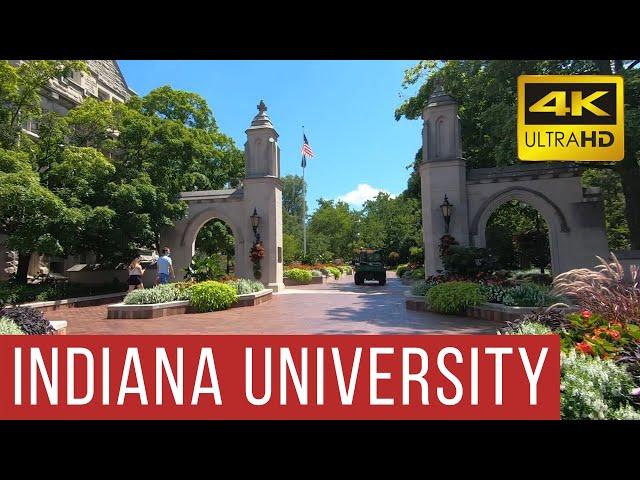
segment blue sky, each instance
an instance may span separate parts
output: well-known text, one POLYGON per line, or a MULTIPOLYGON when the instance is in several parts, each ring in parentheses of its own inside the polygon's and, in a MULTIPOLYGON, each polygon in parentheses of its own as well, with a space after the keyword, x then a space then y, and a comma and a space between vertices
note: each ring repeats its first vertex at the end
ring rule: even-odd
POLYGON ((241 149, 246 138, 244 132, 257 112, 256 106, 262 98, 268 106, 268 114, 280 136, 282 174, 301 174, 302 124, 315 154, 309 161, 305 174, 308 185, 307 201, 311 210, 315 209, 317 198, 333 199, 344 198, 358 209, 362 200, 382 190, 398 195, 405 187, 409 172, 405 166, 411 163, 421 143, 421 121, 394 120, 394 110, 402 101, 401 95, 414 93, 401 88, 404 69, 417 63, 413 61, 149 61, 129 60, 118 62, 130 86, 141 96, 159 86, 166 85, 198 93, 206 98, 222 131, 232 137, 241 149))

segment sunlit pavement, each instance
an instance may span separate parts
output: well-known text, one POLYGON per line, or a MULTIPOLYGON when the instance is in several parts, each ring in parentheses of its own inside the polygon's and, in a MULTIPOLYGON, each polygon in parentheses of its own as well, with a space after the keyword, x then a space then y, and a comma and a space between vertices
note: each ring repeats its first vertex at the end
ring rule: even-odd
POLYGON ((47 312, 46 317, 51 320, 68 320, 68 334, 493 334, 500 325, 495 322, 406 310, 403 296, 409 287, 405 286, 390 271, 386 286, 380 287, 375 282, 359 286, 355 286, 352 275, 326 285, 292 286, 273 296, 272 300, 254 307, 236 308, 219 312, 179 315, 143 320, 124 320, 106 319, 106 306, 89 307, 47 312))

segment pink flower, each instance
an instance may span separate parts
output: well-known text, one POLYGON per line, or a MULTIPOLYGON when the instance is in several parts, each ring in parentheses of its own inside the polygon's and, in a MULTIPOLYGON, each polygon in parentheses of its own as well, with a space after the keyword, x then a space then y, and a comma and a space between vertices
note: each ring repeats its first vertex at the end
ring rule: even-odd
POLYGON ((589 319, 592 315, 592 313, 588 310, 583 310, 581 313, 581 317, 584 319, 589 319))

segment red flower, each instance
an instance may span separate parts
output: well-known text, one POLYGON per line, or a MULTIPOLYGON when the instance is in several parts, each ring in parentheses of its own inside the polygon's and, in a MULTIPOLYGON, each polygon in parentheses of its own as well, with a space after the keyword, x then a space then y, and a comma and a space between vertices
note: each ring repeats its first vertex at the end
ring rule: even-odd
POLYGON ((581 351, 583 353, 592 355, 593 354, 593 350, 591 345, 585 341, 581 342, 576 345, 577 350, 581 351))
POLYGON ((584 319, 589 319, 592 315, 592 313, 588 310, 583 310, 581 313, 581 317, 584 319))

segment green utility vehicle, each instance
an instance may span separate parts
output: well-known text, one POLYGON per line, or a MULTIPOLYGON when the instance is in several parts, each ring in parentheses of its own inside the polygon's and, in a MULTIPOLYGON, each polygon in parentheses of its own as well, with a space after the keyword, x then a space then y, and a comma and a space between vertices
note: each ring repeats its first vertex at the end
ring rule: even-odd
POLYGON ((382 250, 376 249, 360 249, 358 256, 353 262, 355 272, 354 275, 355 285, 363 285, 366 280, 374 280, 378 281, 380 286, 385 285, 386 281, 386 271, 383 259, 384 258, 382 250))

